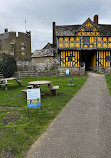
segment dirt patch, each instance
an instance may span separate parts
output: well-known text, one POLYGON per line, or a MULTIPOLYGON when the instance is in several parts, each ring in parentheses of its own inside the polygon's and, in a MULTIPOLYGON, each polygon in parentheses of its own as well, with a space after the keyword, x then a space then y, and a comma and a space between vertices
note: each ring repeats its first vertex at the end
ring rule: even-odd
POLYGON ((0 109, 18 109, 16 108, 20 109, 23 109, 23 107, 14 107, 2 106, 0 104, 0 109))
POLYGON ((15 158, 16 157, 12 152, 8 151, 4 151, 3 154, 3 158, 15 158))
POLYGON ((51 114, 55 113, 52 111, 47 111, 47 113, 51 114))
POLYGON ((4 120, 4 124, 7 125, 11 122, 13 122, 13 123, 19 120, 21 118, 18 116, 13 116, 9 115, 5 117, 4 120))

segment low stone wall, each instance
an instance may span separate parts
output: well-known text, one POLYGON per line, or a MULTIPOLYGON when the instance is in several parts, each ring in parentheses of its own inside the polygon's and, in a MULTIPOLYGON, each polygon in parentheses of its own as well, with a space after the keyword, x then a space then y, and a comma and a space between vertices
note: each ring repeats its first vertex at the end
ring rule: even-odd
POLYGON ((67 68, 61 67, 63 68, 60 67, 58 68, 59 76, 66 76, 66 70, 70 70, 69 71, 70 76, 79 76, 85 74, 85 69, 81 67, 77 68, 67 68))
POLYGON ((39 77, 43 77, 48 76, 46 77, 51 76, 66 76, 66 70, 69 69, 70 75, 71 76, 79 76, 85 74, 85 70, 84 69, 76 68, 59 68, 57 69, 56 69, 48 71, 48 70, 43 72, 31 71, 18 71, 15 75, 19 78, 32 78, 39 77))
POLYGON ((54 76, 56 75, 57 77, 58 73, 58 59, 56 58, 52 58, 53 57, 49 58, 46 59, 44 58, 39 58, 42 60, 37 60, 39 59, 32 61, 34 62, 30 61, 17 61, 17 68, 18 72, 16 74, 18 78, 23 78, 27 77, 25 78, 33 77, 50 76, 54 76))
POLYGON ((14 74, 14 76, 16 76, 18 78, 34 78, 39 77, 52 76, 58 76, 58 70, 50 70, 52 71, 40 72, 39 73, 35 71, 19 71, 14 74))
POLYGON ((44 59, 46 58, 42 58, 34 60, 30 61, 17 61, 18 72, 19 71, 30 71, 45 72, 43 71, 54 69, 56 67, 58 67, 59 62, 58 64, 58 59, 54 58, 50 58, 44 59))
POLYGON ((3 78, 3 76, 0 72, 0 78, 3 78))
MULTIPOLYGON (((15 73, 14 74, 15 77, 22 78, 32 78, 36 77, 51 76, 58 76, 58 60, 55 58, 53 62, 49 62, 47 65, 47 60, 41 60, 43 61, 36 64, 37 65, 33 64, 32 65, 32 61, 17 61, 17 70, 19 70, 15 73)), ((0 76, 1 79, 3 77, 1 73, 0 76)))
MULTIPOLYGON (((31 66, 33 65, 30 65, 30 62, 26 62, 27 64, 27 65, 25 64, 21 69, 19 66, 18 70, 14 75, 15 77, 20 78, 30 78, 43 77, 48 76, 46 77, 53 76, 66 76, 66 70, 68 69, 70 73, 70 76, 79 76, 85 74, 85 69, 83 67, 77 68, 65 68, 57 67, 57 65, 51 69, 47 69, 46 67, 45 71, 41 71, 38 69, 31 66)), ((94 68, 94 70, 91 70, 95 72, 110 74, 111 76, 111 67, 104 68, 102 67, 95 67, 97 68, 94 68)), ((0 74, 0 78, 3 78, 2 74, 0 74)))
POLYGON ((95 67, 93 71, 96 72, 101 73, 105 73, 105 68, 101 67, 95 67))
POLYGON ((32 65, 36 67, 37 70, 44 71, 47 69, 51 69, 53 67, 54 63, 54 58, 52 57, 44 57, 46 58, 42 57, 40 58, 32 58, 32 65))
POLYGON ((31 78, 38 77, 38 73, 33 71, 19 71, 15 73, 15 76, 18 78, 31 78))
POLYGON ((17 67, 18 71, 35 71, 36 69, 37 68, 33 66, 31 61, 17 61, 17 67))
POLYGON ((111 75, 111 67, 106 67, 105 69, 105 73, 111 75))
POLYGON ((97 72, 103 74, 111 74, 111 67, 105 67, 107 68, 101 67, 95 67, 94 70, 94 72, 97 72))

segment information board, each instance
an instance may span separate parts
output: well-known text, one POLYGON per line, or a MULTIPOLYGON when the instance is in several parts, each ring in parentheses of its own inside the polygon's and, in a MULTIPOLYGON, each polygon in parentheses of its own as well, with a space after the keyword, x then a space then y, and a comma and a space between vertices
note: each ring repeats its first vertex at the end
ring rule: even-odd
POLYGON ((35 88, 37 89, 27 89, 27 108, 38 107, 42 106, 41 105, 41 101, 40 88, 35 88))
POLYGON ((69 69, 66 70, 66 74, 68 77, 69 73, 69 69))

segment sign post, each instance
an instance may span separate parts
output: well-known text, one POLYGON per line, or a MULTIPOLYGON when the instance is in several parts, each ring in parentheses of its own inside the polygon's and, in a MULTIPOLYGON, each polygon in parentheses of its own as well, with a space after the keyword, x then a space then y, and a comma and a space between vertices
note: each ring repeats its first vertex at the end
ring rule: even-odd
MULTIPOLYGON (((74 86, 74 84, 72 84, 73 79, 70 78, 70 80, 69 78, 70 84, 66 85, 69 86, 74 86)), ((69 69, 67 69, 66 72, 66 76, 69 76, 69 69)))
POLYGON ((66 72, 66 76, 69 76, 69 69, 67 69, 66 72))
POLYGON ((41 101, 40 88, 35 88, 37 89, 27 89, 27 102, 28 114, 29 116, 29 108, 38 107, 42 106, 41 105, 41 101))

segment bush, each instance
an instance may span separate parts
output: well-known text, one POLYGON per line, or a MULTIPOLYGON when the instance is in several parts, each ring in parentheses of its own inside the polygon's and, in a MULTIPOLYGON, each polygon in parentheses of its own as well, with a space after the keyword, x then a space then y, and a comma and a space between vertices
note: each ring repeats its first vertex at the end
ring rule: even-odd
POLYGON ((12 77, 14 73, 17 69, 16 61, 14 57, 10 55, 3 54, 3 57, 1 62, 0 63, 0 72, 2 73, 3 77, 8 78, 8 77, 12 77))

